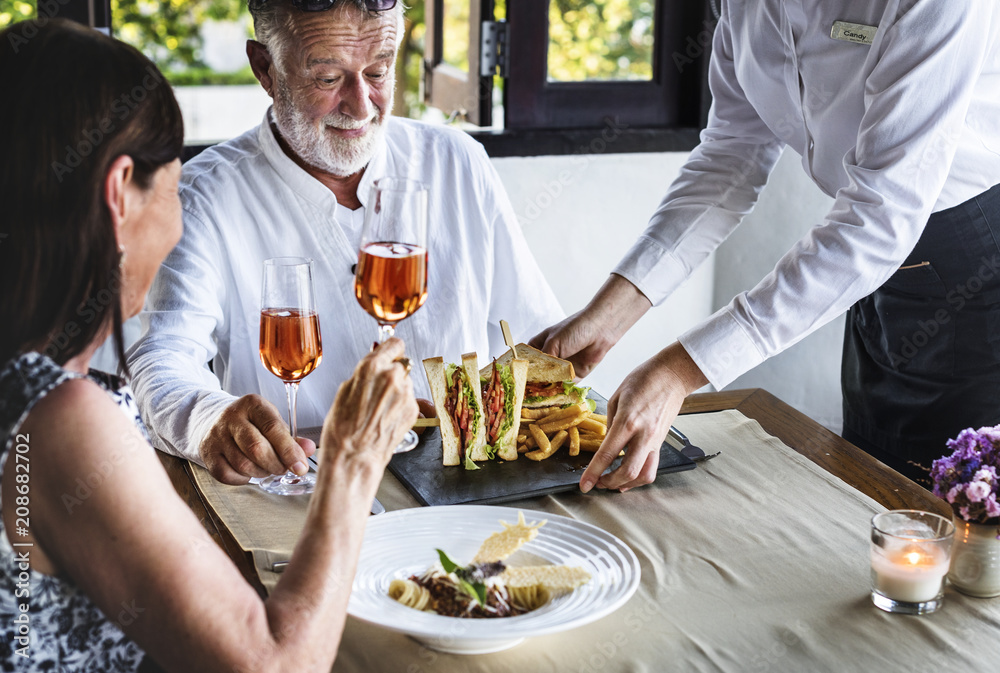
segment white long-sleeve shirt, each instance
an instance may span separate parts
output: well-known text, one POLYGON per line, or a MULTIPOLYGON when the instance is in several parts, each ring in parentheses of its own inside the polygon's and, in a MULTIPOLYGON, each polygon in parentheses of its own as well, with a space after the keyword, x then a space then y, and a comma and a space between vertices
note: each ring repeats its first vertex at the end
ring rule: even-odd
POLYGON ((144 335, 128 354, 133 387, 157 447, 200 463, 198 445, 225 407, 244 394, 262 394, 287 416, 284 385, 262 366, 259 356, 259 323, 263 260, 278 256, 302 256, 314 259, 313 278, 323 346, 322 363, 299 385, 298 427, 321 425, 341 382, 348 378, 377 336, 376 321, 362 310, 354 296, 352 266, 356 263, 365 208, 373 180, 389 175, 419 179, 430 186, 428 237, 428 297, 422 308, 395 328, 415 365, 412 374, 417 397, 430 397, 421 359, 438 356, 457 363, 462 353, 477 351, 482 365, 505 350, 499 319, 508 320, 515 339, 526 340, 564 315, 527 246, 504 189, 481 146, 462 132, 390 117, 385 136, 360 183, 357 195, 363 206, 354 212, 338 204, 333 193, 290 159, 280 147, 266 118, 258 128, 206 151, 185 165, 180 186, 184 221, 184 236, 160 269, 141 315, 144 335))
POLYGON ((727 237, 753 205, 784 145, 801 155, 803 168, 816 184, 835 201, 824 221, 811 229, 758 285, 679 338, 711 383, 720 388, 769 357, 789 347, 882 285, 913 249, 930 214, 960 204, 1000 182, 1000 4, 995 0, 723 0, 722 15, 715 32, 709 78, 713 100, 707 129, 639 240, 614 271, 636 285, 655 305, 661 302, 727 237), (870 45, 831 38, 831 30, 837 20, 877 27, 870 45))

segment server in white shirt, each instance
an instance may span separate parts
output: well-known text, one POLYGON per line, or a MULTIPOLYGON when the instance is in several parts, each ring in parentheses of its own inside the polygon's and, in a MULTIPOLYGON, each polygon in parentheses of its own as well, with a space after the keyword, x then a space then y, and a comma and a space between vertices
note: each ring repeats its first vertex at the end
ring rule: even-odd
POLYGON ((391 117, 397 37, 404 7, 389 0, 267 0, 251 2, 257 38, 247 44, 252 69, 274 102, 261 126, 204 152, 184 166, 180 190, 184 213, 184 237, 160 269, 142 316, 144 335, 128 354, 133 387, 157 447, 206 465, 216 478, 233 484, 291 468, 302 473, 311 442, 294 443, 283 420, 285 405, 282 383, 262 366, 258 353, 260 297, 263 260, 278 256, 311 256, 323 344, 323 362, 301 384, 298 405, 299 427, 320 425, 338 388, 370 348, 377 334, 376 323, 358 304, 353 293, 353 273, 371 182, 386 175, 415 178, 430 185, 428 295, 425 305, 396 329, 414 363, 414 387, 418 397, 430 397, 419 360, 437 355, 456 362, 463 352, 476 351, 484 362, 505 350, 498 320, 507 319, 517 338, 525 339, 564 315, 527 247, 506 194, 482 147, 462 132, 391 117))
POLYGON ((724 0, 715 34, 709 75, 713 101, 707 128, 643 234, 587 308, 535 337, 533 343, 572 360, 585 375, 644 312, 667 297, 749 212, 784 146, 801 155, 803 169, 835 202, 822 223, 802 222, 804 235, 763 280, 635 370, 616 392, 617 414, 604 446, 581 479, 581 487, 630 488, 653 480, 658 446, 686 395, 709 382, 719 388, 849 310, 843 358, 844 437, 912 476, 927 475, 908 461, 927 465, 946 451, 945 440, 966 427, 1000 423, 1000 2, 981 0, 724 0), (598 480, 603 470, 626 443, 629 453, 621 469, 598 480))

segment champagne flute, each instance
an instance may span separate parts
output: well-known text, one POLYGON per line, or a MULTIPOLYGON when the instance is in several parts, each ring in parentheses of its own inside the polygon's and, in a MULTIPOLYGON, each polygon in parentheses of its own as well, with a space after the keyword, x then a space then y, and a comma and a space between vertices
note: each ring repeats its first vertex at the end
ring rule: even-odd
MULTIPOLYGON (((428 189, 422 182, 404 178, 386 177, 374 181, 365 215, 355 279, 355 295, 359 303, 378 323, 378 345, 394 334, 396 324, 416 312, 427 299, 427 247, 428 189)), ((397 453, 410 450, 417 445, 417 435, 411 430, 396 449, 397 453)))
MULTIPOLYGON (((290 432, 294 439, 297 435, 296 401, 299 382, 316 368, 322 359, 322 346, 318 316, 315 307, 312 279, 312 260, 298 257, 279 257, 266 260, 264 264, 260 329, 260 357, 265 368, 284 382, 288 407, 290 432)), ((262 480, 259 485, 268 492, 283 495, 311 494, 315 485, 315 476, 309 473, 301 476, 289 471, 282 475, 273 475, 262 480)))

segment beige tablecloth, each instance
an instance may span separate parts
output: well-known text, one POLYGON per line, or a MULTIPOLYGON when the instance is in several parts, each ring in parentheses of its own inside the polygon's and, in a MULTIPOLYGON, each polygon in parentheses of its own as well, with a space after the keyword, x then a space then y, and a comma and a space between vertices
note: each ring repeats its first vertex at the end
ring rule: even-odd
MULTIPOLYGON (((733 671, 955 671, 1000 671, 1000 599, 974 599, 947 588, 944 610, 922 617, 890 615, 875 608, 869 598, 868 536, 870 516, 884 508, 765 433, 758 424, 736 411, 681 416, 675 424, 705 450, 723 454, 689 472, 661 476, 655 484, 626 493, 572 493, 520 501, 508 505, 573 517, 599 526, 625 540, 640 559, 642 586, 628 604, 606 618, 565 633, 533 638, 505 652, 471 657, 434 652, 404 636, 349 618, 334 671, 380 672, 527 671, 733 671)), ((288 556, 303 524, 304 500, 271 496, 254 487, 224 487, 201 471, 195 476, 200 489, 243 548, 253 552, 258 570, 288 556)), ((389 510, 418 505, 394 478, 387 474, 377 496, 389 510)), ((271 588, 280 576, 259 570, 264 585, 271 588)))

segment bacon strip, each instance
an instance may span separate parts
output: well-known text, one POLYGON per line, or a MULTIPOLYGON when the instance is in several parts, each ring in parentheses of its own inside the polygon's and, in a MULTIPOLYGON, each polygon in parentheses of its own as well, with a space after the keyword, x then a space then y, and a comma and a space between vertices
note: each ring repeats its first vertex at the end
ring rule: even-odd
POLYGON ((527 382, 525 388, 525 397, 548 397, 563 394, 564 390, 563 384, 559 382, 553 383, 539 383, 527 382))
POLYGON ((488 383, 484 385, 483 397, 486 411, 487 443, 492 446, 496 443, 500 428, 503 422, 505 414, 505 393, 501 377, 494 358, 492 375, 488 383))
POLYGON ((464 464, 467 441, 468 441, 467 433, 469 422, 469 410, 467 400, 464 394, 464 382, 459 369, 454 370, 445 406, 449 416, 451 417, 455 432, 459 440, 459 460, 464 464))

